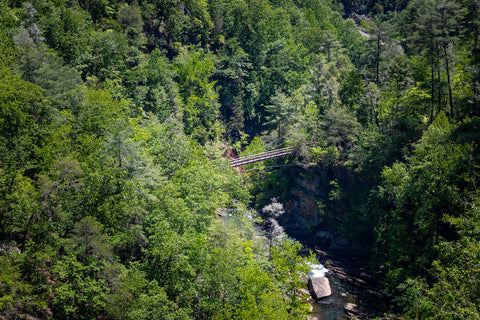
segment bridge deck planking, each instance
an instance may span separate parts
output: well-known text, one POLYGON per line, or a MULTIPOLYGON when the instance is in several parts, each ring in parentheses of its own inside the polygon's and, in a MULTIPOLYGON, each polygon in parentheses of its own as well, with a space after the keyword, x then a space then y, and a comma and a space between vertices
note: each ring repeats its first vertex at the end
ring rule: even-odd
POLYGON ((230 162, 231 167, 236 167, 253 163, 267 160, 282 157, 291 154, 295 152, 295 148, 291 147, 287 147, 289 148, 284 148, 260 153, 253 155, 232 159, 230 162))

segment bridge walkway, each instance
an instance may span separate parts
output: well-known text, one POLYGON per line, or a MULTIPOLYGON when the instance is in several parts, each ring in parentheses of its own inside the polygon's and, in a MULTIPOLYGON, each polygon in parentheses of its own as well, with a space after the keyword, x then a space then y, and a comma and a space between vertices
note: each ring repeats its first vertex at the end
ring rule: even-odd
POLYGON ((230 160, 230 167, 237 167, 258 162, 267 160, 286 156, 295 153, 296 149, 293 147, 286 147, 288 148, 283 148, 270 151, 267 151, 252 155, 242 157, 238 157, 230 160))

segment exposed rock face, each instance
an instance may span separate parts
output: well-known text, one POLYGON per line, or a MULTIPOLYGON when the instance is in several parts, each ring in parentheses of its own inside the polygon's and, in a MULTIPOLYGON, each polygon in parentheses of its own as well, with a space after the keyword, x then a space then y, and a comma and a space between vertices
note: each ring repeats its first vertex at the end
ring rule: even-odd
POLYGON ((308 282, 308 287, 311 295, 314 300, 319 300, 326 297, 330 296, 332 294, 331 289, 328 278, 324 277, 309 277, 308 282))
POLYGON ((354 226, 358 221, 358 212, 354 211, 353 205, 358 202, 359 197, 368 191, 370 187, 367 183, 345 168, 340 166, 333 167, 325 166, 299 167, 290 170, 296 170, 295 174, 292 174, 288 192, 288 200, 284 205, 285 213, 278 218, 279 224, 283 226, 287 234, 306 244, 313 246, 338 258, 343 257, 356 260, 365 259, 369 254, 368 240, 360 233, 361 229, 354 226), (333 179, 337 181, 344 193, 349 196, 339 200, 332 200, 330 194, 335 189, 332 183, 333 179), (353 234, 356 239, 350 239, 345 236, 347 229, 349 235, 353 234), (358 228, 359 234, 355 233, 358 228), (362 239, 366 239, 365 244, 362 239))

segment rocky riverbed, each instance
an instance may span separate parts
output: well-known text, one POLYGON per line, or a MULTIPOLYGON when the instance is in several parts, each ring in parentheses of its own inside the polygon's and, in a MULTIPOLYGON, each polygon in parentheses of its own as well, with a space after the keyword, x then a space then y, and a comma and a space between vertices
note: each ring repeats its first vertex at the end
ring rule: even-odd
POLYGON ((346 320, 355 319, 359 320, 376 318, 381 319, 396 319, 387 315, 395 311, 395 305, 392 303, 391 298, 379 293, 377 281, 360 268, 348 261, 335 260, 327 257, 325 264, 329 270, 326 276, 329 280, 332 293, 331 295, 318 301, 312 302, 313 311, 308 317, 309 320, 346 320))
POLYGON ((372 236, 373 231, 360 224, 356 219, 360 213, 353 211, 359 200, 369 193, 370 186, 343 167, 316 167, 300 166, 291 170, 290 175, 292 180, 286 193, 289 200, 285 203, 285 213, 278 219, 280 224, 288 235, 302 243, 306 249, 315 252, 320 259, 322 264, 331 271, 327 274, 332 291, 331 295, 312 304, 314 310, 309 319, 329 320, 346 319, 392 319, 384 315, 395 312, 395 308, 391 298, 380 293, 378 282, 367 270, 371 254, 372 236), (337 201, 331 194, 339 190, 341 194, 348 195, 337 201))

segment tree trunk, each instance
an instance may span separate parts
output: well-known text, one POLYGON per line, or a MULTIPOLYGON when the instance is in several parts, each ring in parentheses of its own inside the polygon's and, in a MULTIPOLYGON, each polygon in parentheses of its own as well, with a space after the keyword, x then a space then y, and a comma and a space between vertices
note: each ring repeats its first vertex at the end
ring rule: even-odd
POLYGON ((478 97, 479 93, 480 79, 479 75, 480 71, 480 53, 478 27, 478 20, 480 19, 479 14, 479 7, 475 5, 472 9, 474 15, 473 19, 473 29, 474 43, 472 51, 473 61, 475 71, 472 79, 473 85, 473 111, 472 109, 474 115, 480 115, 480 98, 478 97))
POLYGON ((444 53, 444 57, 446 69, 447 79, 447 83, 449 95, 450 113, 451 120, 452 119, 454 119, 453 99, 452 95, 451 82, 450 77, 449 62, 447 49, 447 45, 444 45, 443 47, 444 53))
POLYGON ((442 105, 441 100, 442 96, 441 91, 441 80, 440 63, 440 59, 439 54, 437 49, 437 76, 438 82, 437 80, 438 86, 438 114, 442 109, 442 105))
POLYGON ((434 113, 434 88, 435 84, 434 77, 434 59, 432 55, 431 60, 431 108, 430 119, 430 123, 433 123, 434 113))
POLYGON ((378 87, 379 85, 379 69, 380 51, 380 33, 381 33, 380 29, 378 30, 377 31, 377 42, 376 59, 376 83, 378 87))
POLYGON ((119 168, 122 168, 122 162, 121 145, 121 139, 119 136, 118 139, 119 139, 117 144, 118 148, 118 156, 119 168))

